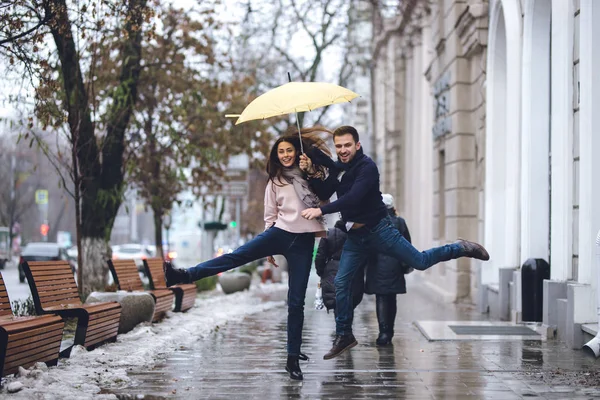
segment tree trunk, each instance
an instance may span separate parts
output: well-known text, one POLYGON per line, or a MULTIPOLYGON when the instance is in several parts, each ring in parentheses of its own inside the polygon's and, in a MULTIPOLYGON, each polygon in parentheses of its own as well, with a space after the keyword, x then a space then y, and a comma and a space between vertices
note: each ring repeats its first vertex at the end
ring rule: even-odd
POLYGON ((162 233, 163 211, 157 208, 153 210, 154 219, 155 239, 155 243, 157 250, 157 257, 164 258, 164 253, 162 245, 163 242, 162 237, 162 233))
POLYGON ((108 271, 106 260, 109 254, 108 242, 115 218, 122 200, 123 186, 123 168, 124 136, 137 96, 137 87, 140 71, 143 13, 147 0, 129 0, 121 56, 123 60, 119 85, 112 95, 112 102, 106 117, 106 131, 100 151, 90 111, 88 97, 80 67, 78 55, 67 10, 66 0, 56 0, 45 4, 47 14, 54 16, 49 26, 58 51, 65 93, 65 103, 73 146, 76 146, 76 153, 81 179, 81 261, 79 265, 82 277, 82 298, 94 290, 104 290, 108 271))
POLYGON ((77 283, 79 295, 83 302, 83 262, 82 238, 81 229, 81 219, 80 196, 80 187, 81 181, 78 168, 77 158, 75 155, 77 147, 73 146, 73 171, 75 208, 76 230, 77 261, 77 283))

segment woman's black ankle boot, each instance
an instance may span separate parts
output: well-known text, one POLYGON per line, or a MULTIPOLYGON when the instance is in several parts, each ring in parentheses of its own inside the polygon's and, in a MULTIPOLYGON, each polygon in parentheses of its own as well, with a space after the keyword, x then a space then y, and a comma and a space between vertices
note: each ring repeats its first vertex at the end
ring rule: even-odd
POLYGON ((290 374, 290 378, 296 380, 303 380, 303 375, 301 370, 299 366, 299 358, 298 356, 288 355, 286 367, 286 371, 290 374))

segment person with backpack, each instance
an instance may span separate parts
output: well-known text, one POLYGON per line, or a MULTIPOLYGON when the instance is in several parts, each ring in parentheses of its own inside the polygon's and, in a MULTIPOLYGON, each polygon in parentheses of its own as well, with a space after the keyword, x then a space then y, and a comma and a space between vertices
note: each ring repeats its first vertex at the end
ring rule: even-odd
MULTIPOLYGON (((332 229, 327 232, 327 236, 320 239, 317 252, 315 258, 315 267, 317 274, 321 279, 322 300, 324 305, 328 312, 333 309, 335 316, 336 295, 334 282, 338 269, 343 247, 347 237, 344 224, 342 220, 338 220, 332 229)), ((362 300, 364 291, 364 264, 355 276, 352 285, 352 292, 353 308, 356 308, 362 300)))
MULTIPOLYGON (((375 342, 379 346, 385 346, 390 344, 394 334, 394 327, 397 310, 397 294, 406 294, 406 283, 404 275, 413 271, 410 267, 396 258, 383 253, 379 253, 371 256, 367 265, 366 273, 365 294, 375 294, 376 298, 376 311, 379 328, 379 335, 375 342)), ((384 193, 382 199, 387 208, 392 224, 407 241, 411 243, 411 237, 407 226, 405 220, 397 215, 394 205, 394 200, 392 195, 384 193)))

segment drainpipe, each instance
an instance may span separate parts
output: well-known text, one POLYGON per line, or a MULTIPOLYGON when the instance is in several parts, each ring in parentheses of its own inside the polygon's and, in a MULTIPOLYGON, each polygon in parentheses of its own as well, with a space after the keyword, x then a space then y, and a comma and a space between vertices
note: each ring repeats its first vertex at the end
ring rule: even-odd
MULTIPOLYGON (((600 328, 600 232, 599 230, 596 240, 596 254, 598 259, 597 268, 598 283, 596 288, 597 294, 597 307, 599 327, 600 328)), ((596 358, 600 356, 600 329, 599 329, 598 334, 594 338, 584 345, 583 350, 587 354, 595 356, 596 358)))

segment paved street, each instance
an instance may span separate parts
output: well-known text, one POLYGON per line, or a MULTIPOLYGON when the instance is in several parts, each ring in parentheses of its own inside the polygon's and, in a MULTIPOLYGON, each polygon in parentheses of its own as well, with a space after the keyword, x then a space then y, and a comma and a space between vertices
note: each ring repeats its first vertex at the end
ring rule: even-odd
POLYGON ((32 295, 27 281, 20 283, 17 264, 18 266, 18 258, 14 258, 12 262, 9 262, 1 272, 11 301, 17 301, 15 300, 23 301, 32 295))
MULTIPOLYGON (((332 315, 312 307, 316 279, 311 281, 308 292, 303 351, 311 357, 310 361, 301 363, 305 378, 303 382, 291 381, 284 370, 286 308, 280 307, 247 317, 241 322, 229 323, 216 329, 213 334, 191 346, 170 354, 152 370, 132 370, 128 375, 136 383, 115 393, 122 399, 137 398, 158 399, 165 398, 256 399, 297 398, 309 399, 390 398, 413 399, 511 399, 528 398, 565 399, 600 397, 600 386, 586 387, 599 376, 600 362, 586 358, 578 351, 573 351, 554 341, 493 340, 428 342, 412 322, 418 320, 474 320, 482 317, 467 307, 440 304, 412 277, 409 281, 409 294, 400 297, 394 347, 378 348, 374 344, 378 329, 374 306, 374 296, 367 296, 355 313, 355 332, 359 345, 346 354, 326 362, 321 357, 330 348, 334 324, 332 315)), ((280 292, 269 298, 284 297, 285 293, 280 292)))

